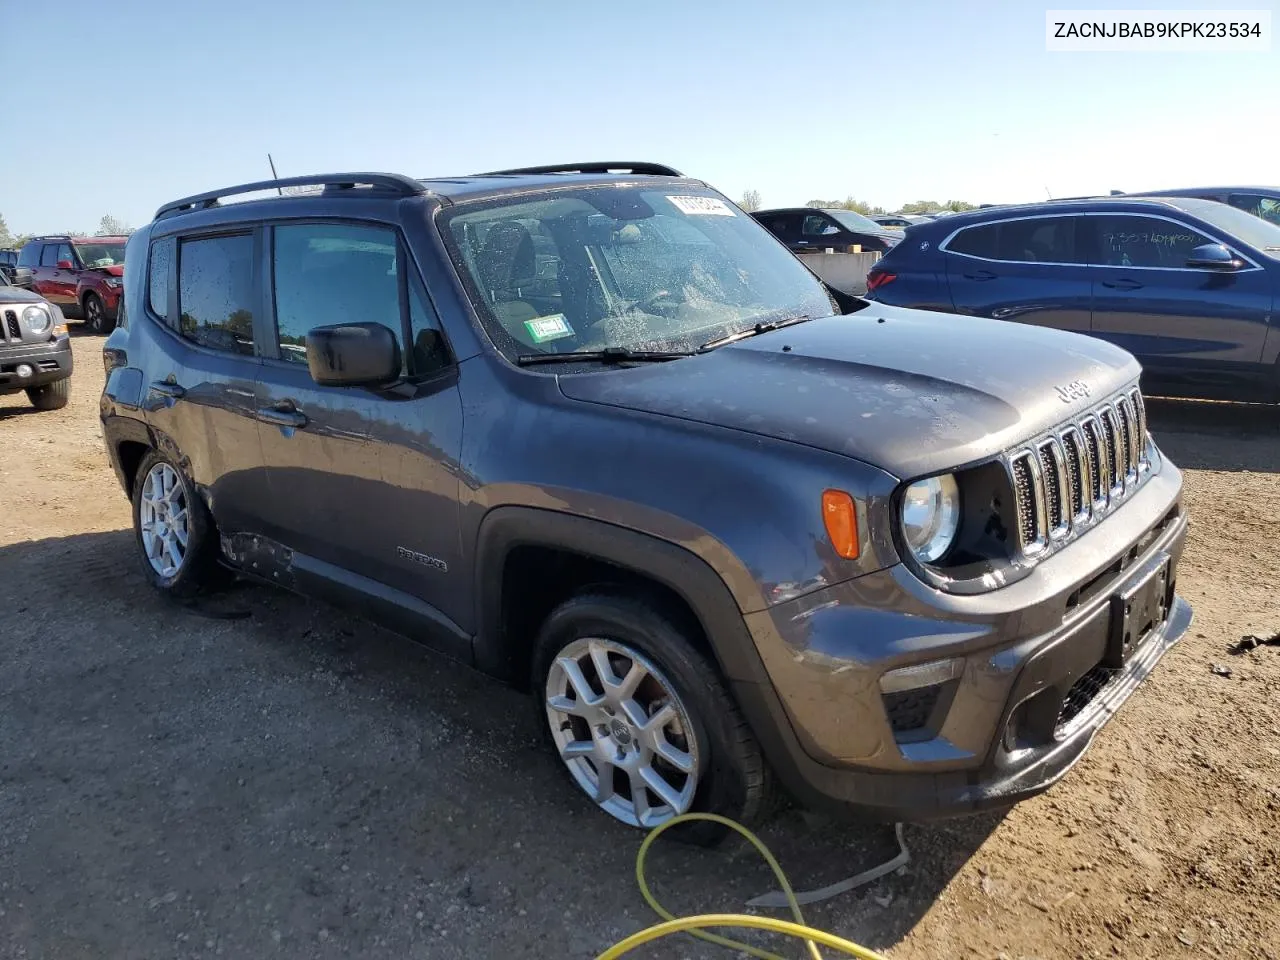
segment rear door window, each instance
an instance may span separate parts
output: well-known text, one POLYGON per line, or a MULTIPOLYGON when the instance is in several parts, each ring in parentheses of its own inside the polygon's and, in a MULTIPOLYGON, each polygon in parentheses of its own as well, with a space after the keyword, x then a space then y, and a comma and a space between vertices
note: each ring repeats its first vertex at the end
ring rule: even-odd
POLYGON ((1073 264, 1086 262, 1081 245, 1077 241, 1077 217, 1041 217, 1009 220, 966 228, 956 235, 947 245, 947 251, 994 261, 1025 263, 1073 264))
POLYGON ((183 337, 206 348, 243 355, 253 355, 255 351, 254 330, 254 240, 251 234, 234 235, 181 240, 179 251, 179 331, 183 337))
POLYGON ((40 262, 40 266, 51 267, 56 266, 58 259, 58 252, 59 248, 57 244, 45 244, 41 255, 40 262))
POLYGON ((796 239, 798 222, 800 218, 794 214, 771 214, 759 217, 759 222, 776 236, 785 241, 791 241, 796 239))
POLYGON ((997 249, 997 259, 1014 262, 1043 263, 1072 263, 1083 262, 1076 257, 1075 229, 1076 217, 1049 217, 1006 221, 1001 224, 997 249))
POLYGON ((1192 251, 1197 247, 1214 241, 1185 224, 1160 218, 1131 215, 1105 215, 1090 218, 1094 223, 1097 241, 1097 264, 1109 266, 1156 268, 1183 268, 1192 251))

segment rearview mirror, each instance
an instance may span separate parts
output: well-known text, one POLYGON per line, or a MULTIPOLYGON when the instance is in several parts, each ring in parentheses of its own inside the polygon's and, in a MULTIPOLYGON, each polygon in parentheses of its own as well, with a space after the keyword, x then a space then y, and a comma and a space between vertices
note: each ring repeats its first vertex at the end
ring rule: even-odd
POLYGON ((66 259, 57 261, 57 269, 65 269, 69 270, 74 268, 72 261, 66 259))
POLYGON ((374 386, 388 384, 398 379, 401 369, 400 348, 395 336, 387 327, 377 323, 352 323, 313 328, 306 336, 306 356, 311 376, 317 384, 329 386, 374 386))
POLYGON ((1244 264, 1225 245, 1218 243, 1200 245, 1192 250, 1186 262, 1186 267, 1191 268, 1231 271, 1241 268, 1244 264))

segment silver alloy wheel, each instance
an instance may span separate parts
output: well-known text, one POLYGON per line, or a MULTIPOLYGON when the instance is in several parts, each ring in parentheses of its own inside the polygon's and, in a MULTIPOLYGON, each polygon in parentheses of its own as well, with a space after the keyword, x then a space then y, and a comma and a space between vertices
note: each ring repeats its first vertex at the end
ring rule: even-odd
POLYGON ((691 809, 702 769, 699 748, 689 716, 673 687, 649 659, 625 645, 608 639, 582 638, 565 645, 551 665, 546 682, 546 711, 555 745, 577 784, 606 812, 628 825, 651 828, 691 809))
POLYGON ((139 515, 142 544, 148 561, 159 576, 168 579, 176 576, 182 567, 187 552, 189 512, 183 485, 173 467, 167 463, 161 462, 155 464, 148 473, 142 488, 139 515))

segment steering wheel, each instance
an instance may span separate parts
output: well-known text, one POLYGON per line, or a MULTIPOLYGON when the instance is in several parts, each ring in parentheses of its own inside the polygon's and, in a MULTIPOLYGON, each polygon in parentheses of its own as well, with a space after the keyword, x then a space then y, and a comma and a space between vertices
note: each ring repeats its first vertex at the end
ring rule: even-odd
POLYGON ((664 316, 679 307, 679 303, 668 289, 659 289, 633 304, 631 309, 650 314, 664 316))

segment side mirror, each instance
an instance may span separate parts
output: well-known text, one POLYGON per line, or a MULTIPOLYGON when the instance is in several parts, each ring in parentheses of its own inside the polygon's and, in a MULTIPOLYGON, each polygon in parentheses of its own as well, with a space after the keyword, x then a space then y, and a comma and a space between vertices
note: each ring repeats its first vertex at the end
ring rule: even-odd
POLYGON ((74 264, 69 260, 59 260, 57 263, 57 268, 67 270, 74 269, 74 264))
POLYGON ((401 371, 401 355, 397 339, 387 327, 377 323, 351 323, 313 328, 306 336, 306 356, 311 376, 317 384, 328 386, 376 386, 388 384, 398 379, 401 371))
POLYGON ((1189 268, 1229 271, 1240 269, 1244 264, 1224 245, 1219 243, 1211 243, 1199 246, 1193 249, 1185 264, 1189 268))

